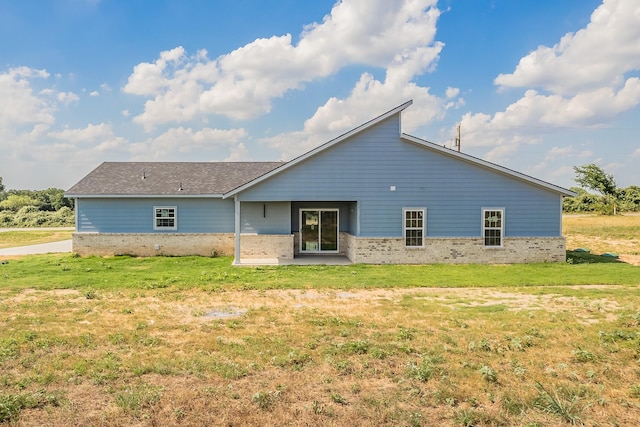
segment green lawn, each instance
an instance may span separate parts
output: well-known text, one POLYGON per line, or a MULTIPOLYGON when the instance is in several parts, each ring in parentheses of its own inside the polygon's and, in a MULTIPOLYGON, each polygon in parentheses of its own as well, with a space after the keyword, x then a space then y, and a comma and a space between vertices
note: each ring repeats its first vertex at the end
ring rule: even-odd
MULTIPOLYGON (((232 267, 230 257, 80 257, 70 254, 35 255, 0 261, 0 424, 27 426, 141 425, 242 425, 479 426, 549 426, 562 425, 619 426, 635 425, 640 417, 640 267, 597 255, 569 252, 568 262, 515 265, 387 265, 232 267)), ((606 231, 585 231, 581 235, 596 239, 606 236, 606 231)), ((625 243, 639 237, 632 229, 630 237, 618 235, 625 243)))
POLYGON ((640 300, 638 267, 617 263, 595 264, 544 264, 520 266, 382 266, 233 268, 229 258, 83 258, 49 255, 25 257, 0 266, 0 423, 23 426, 140 425, 247 425, 480 426, 631 425, 640 418, 640 300))
POLYGON ((0 286, 7 288, 68 289, 88 288, 103 289, 147 289, 173 287, 183 289, 194 288, 224 291, 251 289, 257 290, 322 288, 345 289, 427 287, 503 287, 577 285, 640 285, 639 268, 605 258, 574 255, 570 258, 573 263, 554 263, 499 265, 385 265, 233 267, 231 258, 183 257, 161 257, 137 258, 125 256, 111 257, 79 257, 69 254, 50 254, 11 260, 0 268, 0 286), (584 260, 600 262, 585 264, 584 260))

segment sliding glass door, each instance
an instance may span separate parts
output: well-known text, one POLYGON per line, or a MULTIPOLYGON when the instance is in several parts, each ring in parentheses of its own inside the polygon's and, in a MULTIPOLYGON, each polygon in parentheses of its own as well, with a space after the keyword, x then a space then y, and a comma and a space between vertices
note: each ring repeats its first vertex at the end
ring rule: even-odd
POLYGON ((300 209, 300 253, 338 252, 338 238, 339 234, 338 225, 338 209, 300 209))

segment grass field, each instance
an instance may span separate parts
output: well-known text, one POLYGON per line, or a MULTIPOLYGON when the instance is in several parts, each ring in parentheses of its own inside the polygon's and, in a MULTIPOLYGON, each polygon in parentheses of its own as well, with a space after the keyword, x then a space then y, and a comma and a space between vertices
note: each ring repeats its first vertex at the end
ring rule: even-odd
POLYGON ((50 230, 42 230, 36 229, 16 231, 5 231, 0 228, 0 249, 4 248, 54 242, 64 240, 71 239, 73 230, 64 230, 60 229, 50 230))
MULTIPOLYGON (((561 425, 634 426, 640 417, 640 267, 593 255, 571 254, 571 263, 530 265, 287 267, 231 268, 229 258, 107 258, 48 255, 11 259, 0 268, 0 422, 23 426, 309 425, 364 426, 552 426, 561 425)), ((576 247, 589 247, 593 253, 613 252, 634 254, 621 244, 601 248, 583 243, 590 239, 625 242, 640 238, 638 229, 626 222, 602 227, 603 221, 571 217, 563 226, 570 239, 576 237, 576 247)))
POLYGON ((628 260, 637 264, 640 260, 640 215, 634 214, 627 214, 614 216, 584 216, 564 215, 563 220, 563 230, 567 238, 567 248, 571 249, 580 248, 588 249, 597 254, 612 252, 626 255, 628 260))

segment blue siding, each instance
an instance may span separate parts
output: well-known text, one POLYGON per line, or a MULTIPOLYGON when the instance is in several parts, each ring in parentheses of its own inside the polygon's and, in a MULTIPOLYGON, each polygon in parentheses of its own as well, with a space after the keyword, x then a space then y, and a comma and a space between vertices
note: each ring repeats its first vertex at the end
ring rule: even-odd
POLYGON ((243 201, 275 201, 356 202, 359 210, 359 232, 355 231, 356 213, 352 214, 347 223, 353 234, 375 237, 402 236, 402 207, 424 207, 428 209, 427 235, 438 237, 475 237, 481 235, 481 211, 483 207, 505 208, 505 236, 519 236, 536 237, 560 235, 561 195, 557 193, 501 173, 401 140, 398 114, 244 191, 237 196, 243 201), (390 186, 395 186, 397 191, 390 191, 390 186))
POLYGON ((241 233, 276 234, 291 234, 291 204, 287 202, 258 203, 249 202, 241 204, 241 233))
POLYGON ((191 199, 143 198, 139 199, 119 198, 102 198, 100 199, 81 199, 77 200, 78 232, 129 233, 211 233, 234 232, 234 200, 206 199, 191 199), (178 230, 162 231, 153 229, 153 206, 177 206, 178 230))

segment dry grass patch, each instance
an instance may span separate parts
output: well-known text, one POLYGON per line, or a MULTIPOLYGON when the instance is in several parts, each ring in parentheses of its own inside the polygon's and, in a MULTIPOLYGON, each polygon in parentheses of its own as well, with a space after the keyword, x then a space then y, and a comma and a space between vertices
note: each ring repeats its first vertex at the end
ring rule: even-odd
POLYGON ((578 248, 589 248, 593 254, 600 254, 608 252, 613 252, 624 255, 629 256, 631 260, 637 260, 640 255, 640 215, 634 214, 624 214, 626 215, 609 216, 563 215, 563 231, 567 238, 567 248, 571 250, 578 248))
POLYGON ((3 248, 30 245, 54 242, 71 239, 73 231, 71 230, 42 230, 36 229, 25 231, 2 231, 0 228, 0 249, 3 248))
MULTIPOLYGON (((376 266, 232 269, 225 260, 188 257, 147 259, 43 256, 7 263, 0 277, 5 285, 0 291, 0 423, 24 426, 58 426, 345 425, 382 426, 635 425, 640 416, 640 294, 635 267, 622 264, 586 264, 503 266, 376 266), (322 276, 323 289, 311 287, 322 276), (570 286, 587 283, 616 284, 570 286)), ((582 231, 582 235, 624 242, 638 240, 638 231, 626 222, 610 231, 582 231)), ((592 252, 609 250, 593 246, 592 252)))
POLYGON ((639 352, 640 298, 637 287, 556 287, 546 291, 542 288, 494 289, 464 289, 428 288, 342 291, 292 290, 212 292, 168 288, 143 291, 95 292, 25 290, 20 292, 0 291, 0 364, 0 396, 55 396, 54 400, 40 400, 32 407, 24 407, 3 419, 22 425, 375 425, 554 425, 572 420, 593 425, 631 425, 640 415, 640 394, 632 391, 640 386, 639 352))

